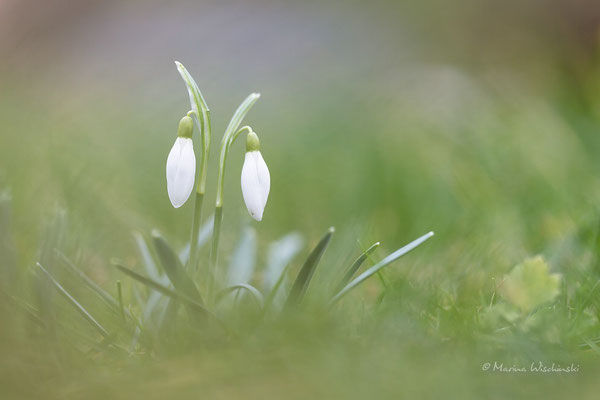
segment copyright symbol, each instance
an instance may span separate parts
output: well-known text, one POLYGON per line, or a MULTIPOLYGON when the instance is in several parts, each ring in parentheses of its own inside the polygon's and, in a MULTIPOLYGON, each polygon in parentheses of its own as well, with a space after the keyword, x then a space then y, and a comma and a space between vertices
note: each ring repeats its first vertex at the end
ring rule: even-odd
POLYGON ((489 370, 489 369, 491 365, 489 362, 487 362, 482 365, 482 370, 485 371, 489 370))

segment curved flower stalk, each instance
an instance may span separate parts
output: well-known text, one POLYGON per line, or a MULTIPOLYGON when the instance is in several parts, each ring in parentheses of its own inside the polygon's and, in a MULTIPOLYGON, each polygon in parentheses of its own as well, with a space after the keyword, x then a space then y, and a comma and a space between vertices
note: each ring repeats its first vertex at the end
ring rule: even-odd
POLYGON ((243 119, 249 110, 260 97, 260 93, 252 93, 243 101, 234 114, 227 128, 222 140, 220 151, 219 169, 217 183, 217 189, 216 208, 223 208, 224 177, 225 175, 225 167, 228 154, 230 147, 240 134, 244 132, 250 132, 253 130, 248 126, 246 126, 239 128, 243 119))
POLYGON ((224 134, 221 144, 218 175, 213 234, 209 271, 208 282, 209 299, 212 299, 212 295, 216 269, 220 234, 220 229, 222 220, 225 166, 229 149, 237 137, 244 132, 252 132, 251 128, 247 126, 239 128, 243 119, 250 109, 259 98, 260 94, 256 93, 252 93, 243 101, 234 114, 224 134))
POLYGON ((260 143, 257 135, 251 130, 247 136, 245 161, 242 168, 241 177, 241 187, 244 200, 249 213, 256 221, 261 221, 268 197, 270 189, 270 176, 268 168, 260 152, 260 143))
POLYGON ((192 139, 193 127, 193 121, 189 116, 185 116, 180 120, 178 130, 177 138, 168 156, 166 166, 166 174, 168 195, 173 207, 178 208, 182 206, 188 199, 193 189, 194 185, 196 166, 196 160, 194 152, 192 139))

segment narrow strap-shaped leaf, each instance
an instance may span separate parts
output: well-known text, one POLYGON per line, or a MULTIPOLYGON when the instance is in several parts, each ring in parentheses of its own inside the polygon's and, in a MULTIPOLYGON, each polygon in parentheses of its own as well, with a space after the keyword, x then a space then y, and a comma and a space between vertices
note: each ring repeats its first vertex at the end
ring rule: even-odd
POLYGON ((125 320, 125 309, 123 301, 122 286, 121 281, 119 280, 117 280, 117 288, 119 305, 121 313, 121 317, 125 320))
POLYGON ((242 289, 248 291, 256 300, 258 304, 262 307, 264 304, 264 300, 263 296, 259 290, 252 286, 248 284, 240 283, 242 284, 236 284, 228 287, 224 289, 217 293, 216 298, 217 302, 221 300, 224 296, 231 292, 242 289))
POLYGON ((143 312, 141 317, 141 321, 136 327, 132 339, 131 343, 129 347, 130 351, 134 350, 142 333, 148 322, 154 310, 159 303, 164 299, 168 299, 168 297, 163 295, 160 291, 153 291, 148 298, 143 308, 143 312))
POLYGON ((132 234, 134 238, 140 254, 142 258, 143 264, 149 277, 157 281, 160 281, 161 274, 155 262, 151 252, 144 237, 140 232, 134 231, 132 234))
POLYGON ((37 267, 41 270, 64 298, 67 299, 70 304, 73 305, 78 312, 95 328, 101 333, 103 337, 108 338, 109 334, 106 330, 72 295, 68 293, 68 292, 40 263, 36 263, 37 267))
POLYGON ((287 272, 289 267, 285 266, 281 272, 280 275, 275 284, 266 297, 263 309, 265 314, 269 310, 271 306, 275 301, 277 293, 285 280, 287 272))
POLYGON ((23 300, 14 296, 10 295, 0 288, 0 296, 14 307, 19 310, 25 315, 32 321, 40 327, 45 328, 46 326, 44 322, 38 315, 38 311, 32 306, 27 303, 23 300))
POLYGON ((274 287, 278 280, 282 275, 282 272, 285 268, 297 254, 301 249, 304 244, 304 240, 300 234, 296 232, 291 232, 269 245, 267 256, 267 264, 265 269, 263 272, 263 288, 265 291, 269 291, 274 287))
POLYGON ((328 245, 335 229, 331 227, 308 256, 297 277, 290 291, 290 293, 286 302, 286 307, 299 303, 302 299, 306 291, 318 264, 328 245))
POLYGON ((252 93, 247 96, 234 113, 227 127, 222 140, 230 142, 234 137, 240 126, 242 121, 250 109, 256 102, 260 97, 260 93, 252 93))
POLYGON ((57 249, 53 249, 57 255, 62 261, 61 265, 62 265, 79 278, 80 278, 82 282, 103 299, 105 303, 111 307, 115 312, 120 313, 120 308, 119 304, 116 299, 98 285, 91 279, 82 271, 63 253, 57 249))
POLYGON ((182 303, 191 310, 196 312, 203 317, 208 317, 226 331, 231 333, 228 327, 216 316, 209 311, 200 303, 183 293, 171 289, 159 283, 137 273, 122 265, 122 263, 117 260, 112 260, 111 262, 117 269, 141 283, 169 297, 182 303))
POLYGON ((380 242, 377 242, 372 245, 360 255, 352 264, 336 287, 335 292, 336 293, 340 291, 347 285, 363 263, 376 249, 380 244, 380 242))
POLYGON ((585 344, 592 350, 596 353, 596 356, 600 355, 600 347, 593 341, 584 339, 585 344))
POLYGON ((14 284, 17 276, 16 259, 16 250, 12 232, 12 197, 7 189, 0 191, 0 281, 0 287, 9 288, 14 284))
POLYGON ((169 279, 175 288, 198 303, 203 304, 202 297, 195 284, 184 268, 175 252, 172 249, 167 242, 157 231, 153 231, 152 236, 153 241, 157 254, 164 269, 169 279))
POLYGON ((244 229, 237 245, 233 252, 227 274, 227 285, 232 285, 250 282, 252 278, 256 263, 257 242, 256 237, 256 233, 254 229, 248 226, 244 229))
POLYGON ((158 324, 156 334, 161 337, 165 340, 169 340, 177 330, 177 317, 179 308, 182 303, 178 302, 171 298, 167 298, 165 306, 161 311, 160 315, 157 319, 158 324))
MULTIPOLYGON (((198 251, 200 249, 208 242, 212 235, 213 226, 214 222, 214 214, 208 217, 204 223, 200 228, 198 235, 197 241, 195 246, 198 251)), ((181 261, 184 265, 188 263, 190 255, 190 244, 189 241, 179 253, 179 257, 181 261)))
POLYGON ((330 304, 336 303, 343 296, 351 290, 383 268, 402 256, 414 249, 433 236, 434 232, 429 232, 410 243, 392 253, 372 267, 368 269, 348 284, 330 300, 330 304))
POLYGON ((179 61, 174 61, 180 74, 186 85, 188 92, 192 109, 196 114, 199 118, 201 116, 203 111, 208 112, 209 109, 205 100, 198 86, 193 78, 189 73, 185 67, 179 61))
POLYGON ((194 230, 192 237, 192 246, 191 259, 193 260, 195 256, 193 249, 196 249, 194 242, 197 234, 197 227, 200 221, 200 213, 203 196, 205 192, 206 173, 210 146, 211 124, 210 111, 206 102, 198 86, 193 78, 184 66, 180 62, 175 61, 178 71, 185 83, 188 91, 190 103, 196 123, 200 129, 202 144, 202 164, 200 170, 201 172, 196 193, 196 198, 193 222, 194 230))
POLYGON ((119 261, 113 260, 112 264, 122 272, 152 289, 181 302, 192 309, 201 313, 201 314, 212 315, 203 305, 185 294, 171 289, 149 278, 143 276, 122 265, 119 261))

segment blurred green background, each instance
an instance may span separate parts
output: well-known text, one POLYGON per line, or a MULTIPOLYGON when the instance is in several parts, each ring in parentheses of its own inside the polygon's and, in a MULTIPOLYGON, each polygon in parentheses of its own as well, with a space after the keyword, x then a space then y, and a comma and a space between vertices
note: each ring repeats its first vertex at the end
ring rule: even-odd
MULTIPOLYGON (((106 266, 114 255, 134 266, 140 263, 130 231, 160 228, 179 249, 188 238, 192 204, 173 210, 166 194, 165 164, 180 118, 189 108, 187 93, 173 62, 181 61, 195 78, 210 106, 213 118, 213 148, 205 216, 213 203, 218 143, 233 111, 247 94, 256 90, 263 95, 246 120, 261 137, 263 155, 271 171, 271 192, 262 223, 251 223, 242 200, 239 181, 244 149, 239 142, 231 152, 227 171, 222 246, 224 261, 247 223, 257 228, 260 265, 267 245, 290 231, 300 232, 309 247, 332 225, 338 233, 322 267, 344 264, 365 245, 381 240, 384 255, 431 229, 437 237, 387 273, 392 301, 381 309, 371 307, 381 285, 375 279, 349 302, 345 312, 365 325, 378 320, 392 343, 404 337, 417 341, 351 351, 342 346, 324 361, 306 360, 280 378, 272 354, 257 364, 264 367, 246 388, 250 398, 281 397, 291 388, 305 394, 326 381, 352 381, 340 371, 347 364, 357 363, 356 380, 375 364, 382 397, 405 391, 413 396, 436 395, 435 389, 420 385, 424 371, 434 370, 428 379, 444 381, 466 396, 488 386, 502 399, 505 385, 533 391, 537 382, 561 395, 561 387, 549 377, 482 376, 478 342, 471 324, 477 311, 490 301, 497 280, 529 255, 544 254, 553 271, 565 275, 561 298, 569 319, 569 304, 576 301, 584 312, 597 312, 594 288, 579 299, 577 289, 594 285, 600 273, 594 241, 600 215, 600 3, 581 0, 485 1, 241 1, 37 1, 0 0, 0 186, 12 195, 10 238, 14 262, 25 273, 36 262, 48 223, 59 209, 68 211, 68 247, 76 250, 78 263, 100 284, 111 288, 118 274, 106 266), (406 385, 393 382, 397 374, 405 374, 406 385), (440 343, 457 339, 451 351, 440 343), (469 386, 472 376, 482 379, 469 386)), ((241 393, 224 389, 246 373, 238 356, 224 350, 205 361, 190 360, 155 368, 213 371, 216 380, 199 381, 217 398, 238 397, 241 393)), ((144 392, 106 372, 90 391, 107 398, 144 392), (100 389, 115 378, 123 389, 100 389)), ((182 384, 168 380, 153 393, 194 394, 185 384, 199 376, 189 371, 182 384)), ((320 392, 324 397, 369 395, 350 387, 320 392)), ((588 395, 590 367, 569 381, 588 395)), ((559 347, 569 355, 581 338, 565 334, 559 347)), ((290 357, 303 360, 302 345, 292 346, 290 357)), ((87 389, 77 388, 57 395, 81 395, 87 389)), ((587 334, 599 334, 597 316, 587 334)), ((315 337, 330 328, 314 324, 315 337)), ((27 368, 19 349, 13 356, 27 368)), ((141 379, 153 380, 153 369, 141 379)), ((344 321, 333 330, 344 332, 344 321)))

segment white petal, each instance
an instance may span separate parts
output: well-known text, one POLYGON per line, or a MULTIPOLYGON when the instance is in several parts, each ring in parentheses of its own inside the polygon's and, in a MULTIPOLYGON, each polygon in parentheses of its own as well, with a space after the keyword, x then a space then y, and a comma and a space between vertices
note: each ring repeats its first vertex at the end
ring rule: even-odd
POLYGON ((192 192, 194 185, 196 162, 193 147, 192 139, 188 138, 178 137, 168 156, 166 168, 167 188, 170 201, 175 208, 178 208, 186 202, 192 192))
POLYGON ((254 155, 256 159, 259 185, 261 192, 261 197, 263 201, 262 206, 263 210, 265 208, 270 190, 270 174, 267 166, 260 152, 256 151, 254 155))
POLYGON ((241 185, 243 197, 250 215, 258 221, 261 221, 268 196, 270 188, 270 177, 268 169, 259 151, 252 151, 246 153, 241 176, 241 185))

